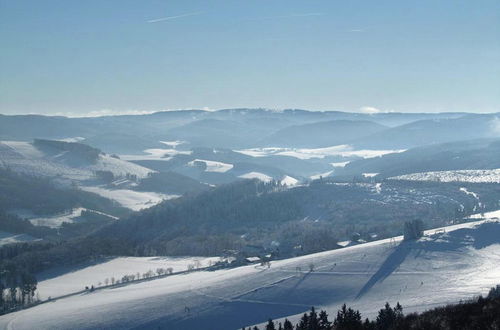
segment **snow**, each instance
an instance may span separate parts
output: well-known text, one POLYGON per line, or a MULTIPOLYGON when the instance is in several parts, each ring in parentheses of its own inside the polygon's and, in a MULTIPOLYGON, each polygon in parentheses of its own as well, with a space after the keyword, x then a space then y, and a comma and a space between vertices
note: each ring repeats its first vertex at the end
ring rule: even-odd
POLYGON ((388 178, 395 180, 424 181, 456 182, 486 183, 500 183, 500 169, 492 169, 490 170, 467 170, 445 171, 435 171, 409 174, 388 178))
POLYGON ((111 288, 104 288, 91 293, 80 294, 43 304, 21 311, 0 316, 0 329, 90 329, 94 328, 109 329, 135 328, 144 329, 198 329, 201 323, 207 328, 228 329, 239 329, 245 326, 266 322, 268 318, 279 319, 285 317, 296 319, 313 305, 333 315, 344 302, 356 309, 360 309, 364 317, 372 317, 387 301, 393 305, 398 301, 402 304, 405 312, 420 311, 488 292, 489 288, 497 284, 500 276, 500 223, 479 221, 446 227, 444 232, 438 229, 426 231, 426 236, 418 241, 401 243, 402 236, 279 261, 272 261, 270 268, 253 265, 214 271, 199 271, 111 288), (309 271, 309 264, 314 264, 314 271, 309 271))
POLYGON ((259 257, 248 257, 244 259, 247 260, 249 262, 257 262, 261 260, 259 257))
POLYGON ((186 143, 185 141, 175 140, 177 141, 160 141, 160 143, 164 144, 170 147, 175 148, 180 145, 186 143))
POLYGON ((363 177, 367 178, 371 178, 376 176, 380 173, 362 173, 363 177))
POLYGON ((57 141, 68 142, 80 142, 85 140, 85 138, 83 137, 71 137, 67 138, 60 139, 57 141))
POLYGON ((29 216, 27 217, 32 224, 38 226, 45 226, 53 228, 58 228, 64 223, 73 223, 77 218, 81 216, 82 211, 88 210, 92 212, 107 216, 112 219, 117 220, 118 218, 114 216, 101 212, 84 208, 83 207, 79 207, 59 214, 43 217, 29 216))
POLYGON ((343 162, 335 162, 329 163, 334 167, 339 167, 343 168, 344 167, 348 164, 350 163, 350 161, 347 161, 343 162))
POLYGON ((132 163, 106 155, 100 155, 96 163, 87 167, 91 171, 100 170, 104 170, 111 171, 116 176, 124 176, 127 174, 131 174, 135 175, 139 178, 147 178, 148 174, 154 171, 145 167, 132 163))
POLYGON ((99 155, 95 163, 78 166, 70 166, 65 163, 60 161, 57 156, 48 156, 28 142, 8 141, 2 141, 0 144, 0 166, 13 169, 17 172, 40 176, 60 177, 72 180, 82 181, 94 178, 94 171, 99 170, 110 171, 116 176, 124 176, 131 173, 139 178, 145 178, 152 170, 132 163, 103 154, 99 155))
POLYGON ((320 148, 282 148, 278 147, 262 148, 255 148, 240 150, 234 150, 237 152, 254 157, 263 157, 273 155, 288 156, 300 159, 324 158, 329 156, 352 157, 371 158, 380 156, 391 153, 397 153, 405 151, 404 149, 400 150, 355 150, 351 145, 337 145, 332 147, 320 148))
POLYGON ((139 192, 131 190, 125 189, 116 189, 112 190, 101 187, 85 186, 81 186, 80 188, 85 191, 91 192, 112 200, 114 200, 123 206, 130 209, 137 211, 154 206, 165 200, 171 199, 180 197, 178 195, 167 195, 159 193, 153 192, 139 192))
POLYGON ((281 180, 280 182, 282 185, 293 186, 297 185, 299 182, 300 181, 290 176, 286 175, 285 175, 281 180))
POLYGON ((196 166, 196 162, 201 162, 206 164, 206 172, 213 172, 224 173, 232 169, 234 165, 230 164, 221 162, 206 160, 198 159, 196 159, 188 163, 189 166, 196 166))
POLYGON ((172 268, 174 273, 187 270, 189 265, 202 267, 206 267, 213 263, 217 262, 220 258, 216 257, 117 257, 104 262, 77 269, 60 269, 49 271, 39 274, 38 292, 41 299, 53 298, 82 290, 87 286, 99 287, 99 281, 103 286, 106 278, 110 281, 113 276, 117 280, 122 278, 125 275, 134 275, 138 273, 142 274, 151 270, 155 273, 157 268, 172 268))
POLYGON ((167 161, 171 160, 174 156, 182 154, 183 155, 190 155, 193 151, 186 151, 174 149, 176 147, 169 149, 163 149, 155 148, 143 150, 144 154, 136 155, 120 155, 121 159, 129 161, 144 160, 156 160, 167 161))
POLYGON ((15 243, 27 242, 32 241, 39 240, 27 234, 16 234, 0 231, 0 247, 4 245, 15 243))
POLYGON ((264 182, 268 182, 272 180, 273 178, 265 174, 258 172, 251 172, 238 176, 239 178, 248 179, 257 179, 264 182))
POLYGON ((500 210, 497 210, 495 211, 486 212, 482 213, 478 213, 470 216, 469 218, 472 219, 480 219, 499 220, 500 218, 500 210))
POLYGON ((479 200, 478 195, 475 193, 467 190, 467 188, 463 187, 461 187, 460 190, 461 191, 468 195, 470 195, 474 197, 475 199, 479 200))

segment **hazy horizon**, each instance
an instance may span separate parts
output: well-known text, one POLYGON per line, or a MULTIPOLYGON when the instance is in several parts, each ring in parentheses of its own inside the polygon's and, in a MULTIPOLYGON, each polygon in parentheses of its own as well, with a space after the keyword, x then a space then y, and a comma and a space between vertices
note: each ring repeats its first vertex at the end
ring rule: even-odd
POLYGON ((487 114, 498 114, 500 111, 484 112, 451 111, 429 112, 424 111, 420 112, 387 111, 382 111, 376 108, 368 107, 370 109, 364 109, 362 108, 357 111, 353 110, 334 109, 328 110, 297 108, 287 108, 277 109, 258 107, 260 108, 234 108, 206 109, 197 108, 175 109, 145 110, 129 110, 117 111, 109 109, 106 109, 84 113, 61 112, 53 113, 38 113, 34 112, 22 113, 0 113, 0 115, 15 116, 31 115, 50 116, 55 116, 71 118, 88 118, 113 116, 140 115, 148 115, 156 113, 165 112, 192 111, 197 111, 214 112, 228 110, 262 110, 274 112, 281 112, 289 110, 294 110, 316 112, 332 112, 355 113, 371 115, 378 114, 395 114, 400 113, 411 114, 454 113, 487 114))
POLYGON ((200 1, 142 2, 127 1, 43 2, 1 0, 0 37, 4 46, 0 58, 0 113, 9 114, 23 113, 80 115, 92 113, 126 113, 167 109, 279 108, 356 111, 366 108, 399 112, 495 112, 500 110, 500 2, 440 1, 401 2, 392 0, 379 2, 279 1, 271 2, 200 1))

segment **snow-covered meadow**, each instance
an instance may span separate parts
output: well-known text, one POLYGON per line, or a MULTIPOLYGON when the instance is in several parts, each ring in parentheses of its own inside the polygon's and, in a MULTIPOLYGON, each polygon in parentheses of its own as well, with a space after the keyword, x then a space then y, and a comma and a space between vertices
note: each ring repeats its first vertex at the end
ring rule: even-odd
POLYGON ((121 159, 129 161, 140 160, 156 160, 167 161, 171 160, 173 156, 180 155, 189 155, 193 152, 190 151, 173 149, 165 149, 154 148, 150 149, 146 149, 143 154, 139 154, 129 155, 128 154, 120 155, 121 159))
POLYGON ((84 329, 100 328, 113 329, 149 329, 158 327, 172 329, 197 329, 202 323, 205 327, 220 329, 235 329, 264 322, 269 318, 278 319, 285 317, 295 319, 312 306, 325 309, 332 315, 344 302, 362 311, 363 316, 372 316, 387 301, 394 305, 398 300, 403 306, 405 312, 419 311, 485 293, 494 285, 498 284, 500 276, 500 222, 478 221, 427 231, 425 237, 415 242, 401 242, 402 236, 289 259, 272 262, 270 268, 253 265, 214 271, 200 271, 81 294, 44 304, 22 311, 0 317, 0 329, 46 329, 61 328, 84 329))
POLYGON ((153 192, 140 192, 127 189, 109 189, 98 186, 80 186, 81 189, 115 201, 124 207, 137 211, 154 206, 163 201, 179 197, 178 195, 169 195, 153 192))
POLYGON ((232 169, 235 166, 232 164, 215 161, 199 159, 195 159, 195 160, 188 162, 188 166, 196 166, 199 164, 204 163, 206 168, 205 171, 207 172, 211 172, 224 173, 232 169))
POLYGON ((0 246, 9 244, 16 243, 28 242, 37 240, 39 240, 27 234, 17 234, 0 231, 0 246))
POLYGON ((143 274, 149 271, 155 273, 158 268, 172 268, 174 273, 186 271, 190 265, 195 268, 206 267, 219 260, 217 257, 117 257, 92 265, 78 269, 56 269, 39 274, 38 292, 41 299, 53 298, 82 290, 87 286, 99 287, 105 285, 107 279, 109 284, 113 278, 118 280, 127 275, 143 274))
POLYGON ((118 218, 114 216, 101 212, 84 208, 82 207, 78 207, 61 213, 48 216, 38 216, 34 214, 28 210, 15 210, 10 212, 17 215, 22 218, 28 219, 33 225, 38 226, 44 226, 54 228, 58 228, 64 223, 72 223, 76 221, 81 215, 83 211, 88 211, 109 217, 110 219, 117 220, 118 218))
MULTIPOLYGON (((278 147, 256 148, 237 150, 234 151, 253 157, 264 157, 273 155, 294 157, 300 159, 324 158, 329 156, 350 157, 371 158, 380 156, 391 153, 397 153, 405 151, 404 149, 398 150, 357 150, 349 145, 338 145, 324 148, 286 148, 278 147)), ((340 164, 345 162, 341 162, 340 164)))

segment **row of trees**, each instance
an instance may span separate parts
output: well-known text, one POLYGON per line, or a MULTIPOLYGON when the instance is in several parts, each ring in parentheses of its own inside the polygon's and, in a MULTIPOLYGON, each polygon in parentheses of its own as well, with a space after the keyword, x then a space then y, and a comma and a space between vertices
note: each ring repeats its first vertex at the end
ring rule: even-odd
MULTIPOLYGON (((282 323, 275 324, 272 320, 269 320, 264 330, 366 330, 398 329, 398 326, 404 318, 402 306, 398 303, 393 309, 388 302, 379 312, 376 320, 371 321, 367 318, 363 321, 360 312, 349 307, 344 304, 337 314, 333 321, 328 320, 329 315, 323 310, 317 313, 313 306, 310 312, 303 315, 298 323, 294 326, 292 322, 287 319, 282 323)), ((257 326, 247 330, 260 330, 257 326)))
POLYGON ((0 270, 0 314, 3 314, 30 304, 36 301, 35 296, 37 285, 36 277, 31 273, 23 269, 19 268, 13 263, 6 263, 1 265, 0 270))
MULTIPOLYGON (((120 278, 110 277, 112 278, 106 278, 103 282, 99 282, 97 285, 98 287, 105 286, 114 285, 122 283, 126 283, 142 279, 148 279, 173 274, 175 268, 171 267, 165 268, 157 268, 154 272, 153 270, 149 270, 143 273, 137 272, 136 274, 132 274, 124 275, 120 278)), ((187 271, 190 271, 201 268, 201 263, 198 259, 193 263, 187 265, 187 271)), ((94 288, 93 284, 90 288, 86 286, 86 289, 94 288)))

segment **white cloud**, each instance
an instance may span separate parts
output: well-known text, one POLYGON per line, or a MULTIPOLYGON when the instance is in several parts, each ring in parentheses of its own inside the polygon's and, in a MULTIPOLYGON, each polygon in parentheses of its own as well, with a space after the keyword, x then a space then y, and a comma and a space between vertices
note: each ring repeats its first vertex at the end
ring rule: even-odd
POLYGON ((369 114, 374 114, 382 112, 381 110, 374 107, 368 106, 364 106, 359 109, 362 113, 369 114))
POLYGON ((200 12, 191 12, 193 13, 189 13, 173 16, 171 16, 154 19, 148 20, 147 23, 155 23, 159 22, 172 20, 180 18, 192 16, 199 15, 202 13, 200 12))

